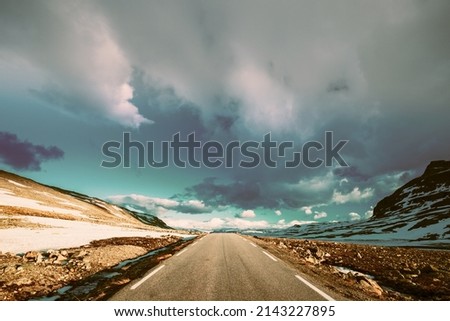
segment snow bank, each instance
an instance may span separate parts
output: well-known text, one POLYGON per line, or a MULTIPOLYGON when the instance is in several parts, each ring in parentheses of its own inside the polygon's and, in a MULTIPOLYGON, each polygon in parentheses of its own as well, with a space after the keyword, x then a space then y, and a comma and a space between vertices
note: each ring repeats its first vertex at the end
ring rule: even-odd
MULTIPOLYGON (((94 240, 104 239, 114 237, 153 237, 157 238, 169 234, 166 232, 161 232, 96 224, 94 223, 28 216, 6 216, 9 218, 24 219, 30 222, 46 225, 50 227, 36 229, 22 228, 0 229, 0 251, 4 252, 23 253, 32 250, 41 250, 65 248, 82 246, 89 243, 94 240)), ((177 234, 173 233, 175 236, 187 237, 188 235, 177 234)), ((7 217, 5 216, 0 216, 0 219, 7 217)))

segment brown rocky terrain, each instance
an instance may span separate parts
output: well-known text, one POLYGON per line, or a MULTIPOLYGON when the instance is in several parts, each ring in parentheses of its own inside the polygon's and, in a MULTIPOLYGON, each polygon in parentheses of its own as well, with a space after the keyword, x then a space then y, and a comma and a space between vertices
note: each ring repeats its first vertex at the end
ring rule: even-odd
MULTIPOLYGON (((151 251, 162 248, 180 241, 180 237, 170 236, 159 238, 127 237, 106 239, 92 242, 82 247, 47 251, 43 252, 35 251, 30 251, 22 255, 17 255, 9 253, 0 253, 0 300, 26 300, 38 297, 42 297, 64 287, 81 281, 110 268, 125 260, 141 256, 151 251)), ((123 285, 132 280, 123 277, 120 281, 123 285)), ((167 258, 167 256, 159 259, 167 258)))
POLYGON ((427 249, 377 246, 319 241, 293 239, 253 237, 252 241, 276 255, 330 290, 339 294, 350 300, 450 300, 450 251, 427 249))
MULTIPOLYGON (((276 238, 247 237, 294 267, 313 281, 336 295, 338 299, 359 300, 450 300, 450 252, 443 250, 375 246, 344 243, 276 238)), ((147 270, 160 261, 169 258, 172 254, 188 244, 173 236, 167 236, 160 239, 154 238, 132 237, 114 238, 95 241, 86 246, 41 252, 32 251, 19 255, 7 253, 0 254, 0 300, 26 300, 51 296, 68 287, 86 287, 94 284, 98 287, 91 293, 70 294, 59 298, 65 300, 101 300, 107 298, 122 286, 143 275, 147 270), (133 267, 126 265, 116 267, 119 263, 174 244, 172 250, 159 253, 133 267), (101 273, 112 276, 110 281, 98 284, 90 281, 101 273)))

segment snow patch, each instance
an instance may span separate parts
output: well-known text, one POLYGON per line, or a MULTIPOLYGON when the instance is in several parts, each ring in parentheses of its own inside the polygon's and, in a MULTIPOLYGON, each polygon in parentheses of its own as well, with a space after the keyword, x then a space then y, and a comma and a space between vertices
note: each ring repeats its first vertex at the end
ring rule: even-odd
POLYGON ((6 180, 10 183, 19 187, 28 188, 28 186, 22 184, 12 180, 7 179, 9 180, 6 180))
MULTIPOLYGON (((55 249, 77 247, 87 244, 94 240, 116 237, 148 237, 159 238, 170 233, 166 232, 159 232, 147 230, 104 225, 86 222, 65 220, 48 218, 31 216, 7 216, 14 218, 24 219, 30 222, 44 225, 49 227, 36 229, 20 228, 2 229, 0 235, 0 251, 4 252, 21 253, 33 250, 38 251, 50 249, 55 249)), ((182 237, 187 237, 189 236, 175 233, 170 234, 182 237)))

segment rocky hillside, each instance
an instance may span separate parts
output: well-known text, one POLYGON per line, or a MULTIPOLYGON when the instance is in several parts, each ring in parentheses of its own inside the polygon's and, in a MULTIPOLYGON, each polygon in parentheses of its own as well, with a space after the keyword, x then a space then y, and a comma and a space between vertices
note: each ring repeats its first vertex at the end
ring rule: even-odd
POLYGON ((385 198, 378 203, 374 209, 373 220, 383 219, 387 217, 407 215, 415 215, 415 219, 418 220, 418 226, 427 226, 434 222, 450 216, 450 161, 433 161, 428 166, 422 176, 414 179, 398 189, 391 195, 385 198))
POLYGON ((144 212, 136 212, 100 199, 50 186, 44 185, 29 179, 4 171, 0 171, 0 252, 23 253, 30 251, 41 251, 82 246, 96 240, 118 237, 143 237, 160 238, 168 234, 185 237, 186 233, 182 231, 175 231, 158 218, 144 212))
POLYGON ((450 161, 433 161, 428 166, 422 176, 414 179, 398 189, 391 195, 380 201, 374 209, 374 214, 372 218, 366 221, 297 225, 284 230, 262 231, 267 235, 282 237, 318 239, 372 243, 391 245, 404 245, 442 247, 450 248, 450 161))
MULTIPOLYGON (((144 224, 163 228, 170 228, 161 220, 153 215, 142 213, 138 214, 134 212, 94 197, 87 196, 79 193, 41 184, 29 179, 4 171, 0 170, 0 215, 3 215, 3 220, 0 220, 0 225, 6 224, 6 215, 21 215, 88 222, 99 224, 103 224, 134 227, 143 227, 144 224)), ((9 222, 15 221, 11 218, 9 222)))

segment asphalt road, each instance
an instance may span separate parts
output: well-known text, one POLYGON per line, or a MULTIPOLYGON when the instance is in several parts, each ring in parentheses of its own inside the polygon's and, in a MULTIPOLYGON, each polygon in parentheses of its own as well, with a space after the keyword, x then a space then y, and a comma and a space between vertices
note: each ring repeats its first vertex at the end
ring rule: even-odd
POLYGON ((240 301, 246 300, 259 301, 273 300, 277 301, 304 300, 312 301, 317 300, 331 300, 333 299, 312 284, 307 285, 298 272, 287 265, 250 241, 236 234, 209 234, 184 249, 152 269, 141 279, 135 280, 113 296, 110 300, 161 300, 165 301, 190 300, 204 301, 208 300, 225 301, 235 300, 240 301))

